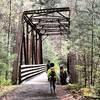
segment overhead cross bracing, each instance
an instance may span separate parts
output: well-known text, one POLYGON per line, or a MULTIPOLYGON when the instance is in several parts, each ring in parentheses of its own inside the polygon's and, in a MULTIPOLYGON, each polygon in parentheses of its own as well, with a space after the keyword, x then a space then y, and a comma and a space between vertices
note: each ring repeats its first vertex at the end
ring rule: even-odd
POLYGON ((24 20, 28 22, 36 31, 42 35, 53 35, 53 31, 56 36, 55 32, 56 33, 58 34, 56 35, 61 35, 65 34, 67 35, 71 32, 69 31, 70 25, 70 11, 69 7, 64 7, 66 8, 58 8, 44 9, 36 10, 24 11, 23 16, 24 20))

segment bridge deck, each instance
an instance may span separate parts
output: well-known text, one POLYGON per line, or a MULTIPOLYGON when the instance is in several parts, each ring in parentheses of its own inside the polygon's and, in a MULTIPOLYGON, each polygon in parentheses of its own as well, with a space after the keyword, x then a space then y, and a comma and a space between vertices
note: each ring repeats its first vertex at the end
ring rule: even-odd
POLYGON ((38 75, 30 80, 24 82, 21 84, 49 84, 47 79, 47 75, 45 71, 44 73, 42 73, 39 75, 38 75))

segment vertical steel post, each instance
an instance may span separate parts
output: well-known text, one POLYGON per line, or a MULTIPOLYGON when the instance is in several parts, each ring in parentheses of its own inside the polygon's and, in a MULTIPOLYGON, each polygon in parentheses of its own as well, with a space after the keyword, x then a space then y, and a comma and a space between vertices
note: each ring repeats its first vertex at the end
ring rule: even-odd
POLYGON ((34 33, 33 28, 31 33, 32 35, 32 49, 31 47, 32 51, 32 64, 36 63, 35 62, 35 50, 34 37, 34 33))
POLYGON ((19 72, 19 79, 18 84, 22 83, 21 82, 21 67, 23 59, 23 39, 22 42, 20 54, 20 59, 19 72))
POLYGON ((27 64, 29 63, 29 58, 28 55, 29 57, 28 51, 29 53, 28 47, 29 49, 29 45, 27 44, 29 44, 29 40, 28 29, 28 23, 26 23, 26 49, 27 53, 26 51, 27 64))
POLYGON ((38 33, 36 31, 35 42, 35 64, 37 64, 38 63, 37 58, 38 58, 37 55, 37 49, 38 37, 38 33))
POLYGON ((25 24, 24 20, 25 22, 24 17, 26 15, 23 15, 23 24, 22 22, 23 28, 23 36, 22 34, 23 44, 24 54, 22 56, 24 55, 24 59, 22 60, 24 60, 24 64, 27 64, 27 58, 26 54, 27 56, 26 45, 25 32, 25 24))
POLYGON ((40 55, 39 59, 40 58, 39 62, 40 61, 39 63, 42 64, 43 63, 42 50, 42 35, 39 35, 39 49, 40 53, 39 51, 40 55))

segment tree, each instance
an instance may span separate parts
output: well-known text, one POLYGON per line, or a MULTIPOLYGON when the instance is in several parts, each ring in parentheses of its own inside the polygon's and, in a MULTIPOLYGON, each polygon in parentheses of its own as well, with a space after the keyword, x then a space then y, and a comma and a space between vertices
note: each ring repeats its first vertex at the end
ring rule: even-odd
POLYGON ((35 0, 34 5, 33 3, 33 8, 39 6, 41 8, 53 8, 58 6, 56 5, 60 3, 60 0, 35 0))
MULTIPOLYGON (((72 21, 73 21, 72 32, 71 39, 70 39, 72 42, 73 43, 71 47, 72 48, 73 48, 75 53, 76 52, 81 53, 81 55, 85 55, 83 54, 87 55, 88 59, 85 61, 89 61, 90 62, 86 62, 86 71, 89 66, 89 70, 91 69, 89 76, 92 76, 90 77, 91 81, 91 84, 93 84, 93 79, 94 75, 93 73, 95 70, 95 62, 96 64, 95 60, 97 55, 96 55, 96 51, 98 51, 99 47, 98 49, 97 43, 98 45, 97 41, 99 40, 99 36, 96 35, 99 33, 97 33, 99 22, 99 15, 95 12, 98 12, 99 6, 97 6, 99 2, 98 0, 96 1, 92 1, 88 0, 86 1, 82 1, 76 0, 76 4, 75 9, 76 13, 73 18, 72 21), (75 50, 79 50, 77 51, 75 51, 75 50)), ((81 56, 83 57, 85 56, 81 56)))

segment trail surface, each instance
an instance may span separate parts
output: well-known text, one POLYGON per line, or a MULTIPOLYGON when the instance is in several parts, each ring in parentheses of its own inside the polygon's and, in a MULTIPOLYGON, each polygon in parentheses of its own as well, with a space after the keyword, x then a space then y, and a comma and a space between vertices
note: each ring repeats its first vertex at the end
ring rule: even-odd
POLYGON ((81 100, 77 98, 77 99, 72 98, 72 96, 68 94, 67 93, 64 88, 65 87, 60 86, 62 85, 57 85, 56 88, 56 94, 51 94, 50 91, 49 82, 48 82, 46 73, 43 73, 34 78, 30 80, 25 82, 20 85, 14 90, 1 97, 0 100, 81 100))

